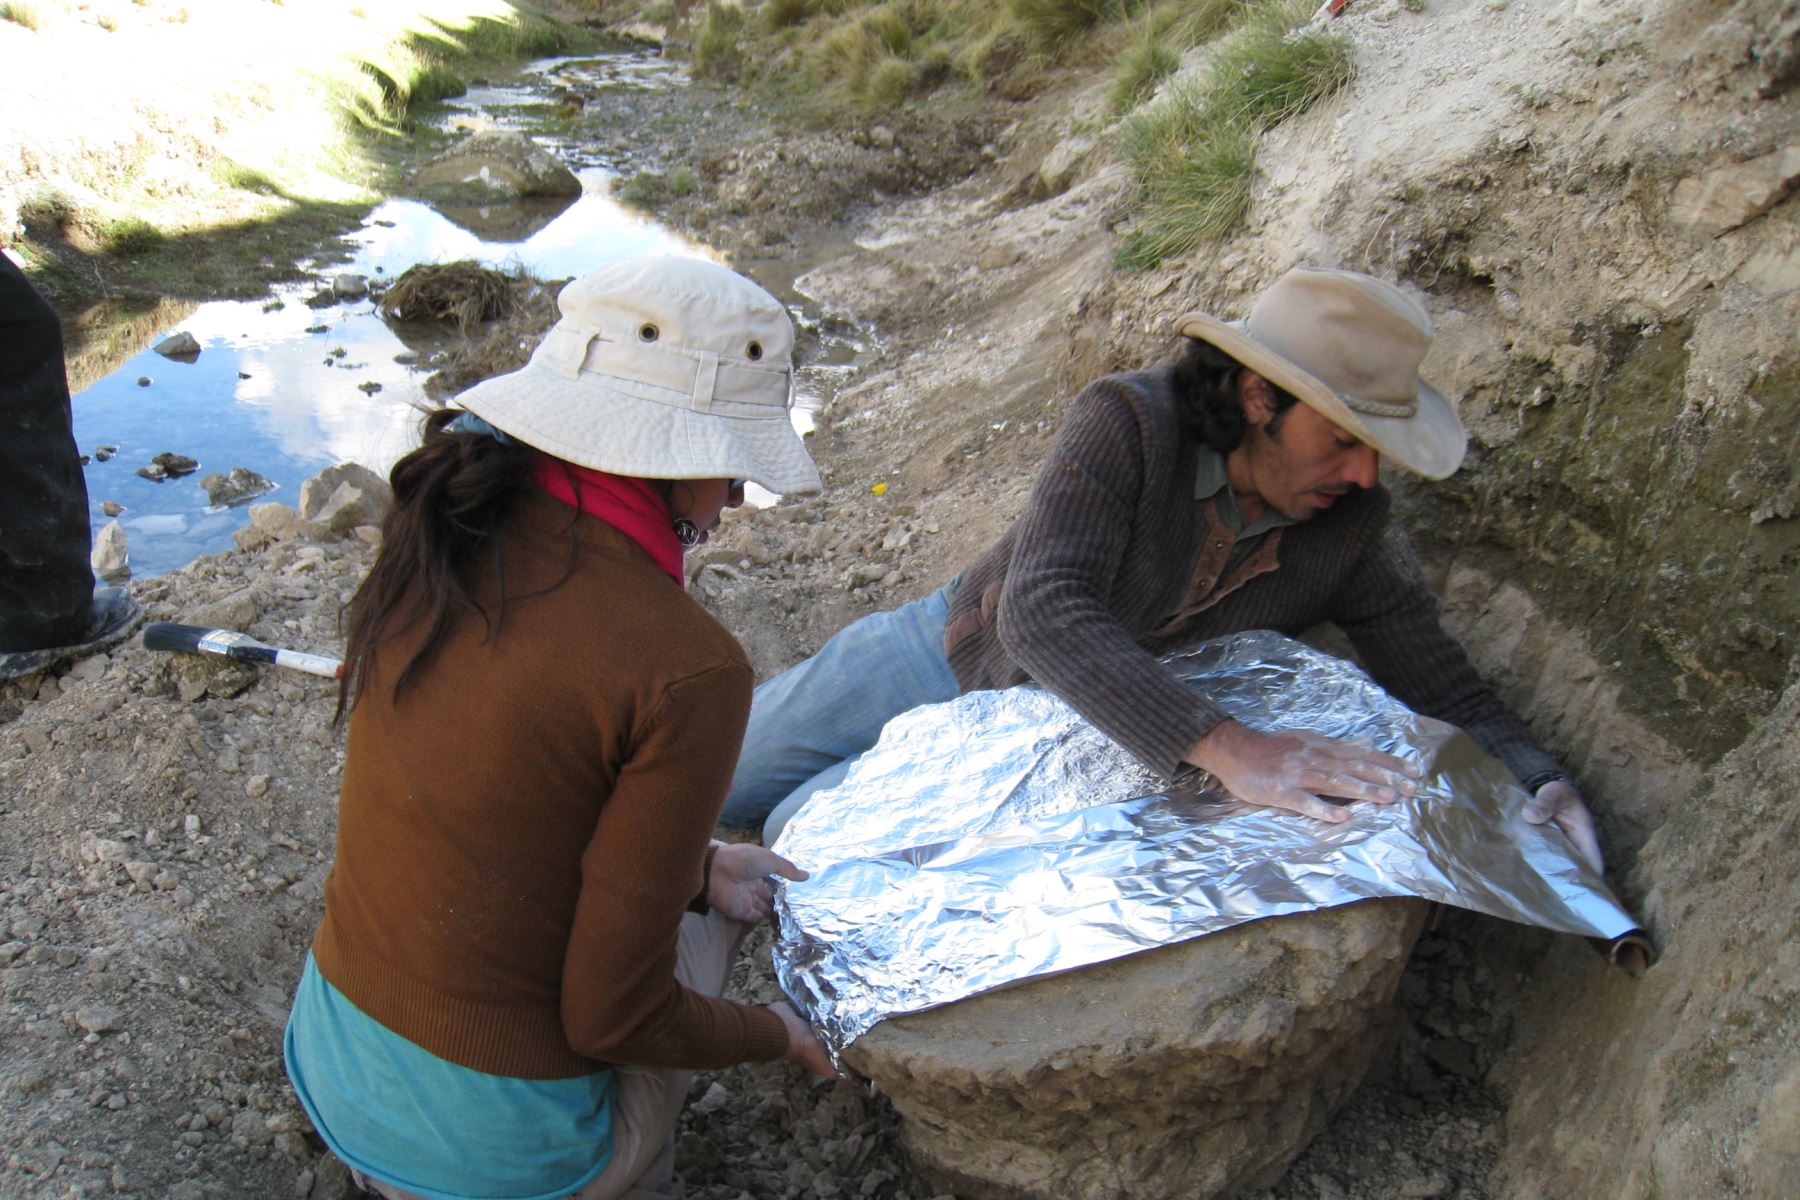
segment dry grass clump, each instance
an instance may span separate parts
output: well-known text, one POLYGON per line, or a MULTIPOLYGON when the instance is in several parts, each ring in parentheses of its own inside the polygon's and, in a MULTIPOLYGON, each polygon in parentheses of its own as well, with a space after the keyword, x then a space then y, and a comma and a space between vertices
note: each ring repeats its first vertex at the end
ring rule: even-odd
POLYGON ((0 3, 0 20, 5 20, 19 25, 34 32, 41 31, 43 23, 42 13, 36 5, 20 0, 6 0, 0 3))
MULTIPOLYGON (((794 97, 829 121, 835 114, 876 111, 929 97, 956 83, 1013 96, 1027 94, 1045 66, 1086 48, 1110 46, 1122 32, 1121 19, 1147 8, 1151 0, 764 0, 757 4, 712 0, 689 9, 684 20, 673 7, 668 14, 677 26, 671 44, 686 42, 697 72, 794 97)), ((1194 0, 1204 7, 1225 0, 1194 0)))
POLYGON ((465 336, 487 321, 504 318, 514 311, 520 278, 466 260, 444 264, 420 264, 408 269, 388 288, 380 303, 381 315, 391 320, 448 322, 465 336))
POLYGON ((1217 37, 1250 12, 1245 0, 1179 0, 1154 7, 1138 24, 1137 32, 1118 57, 1110 99, 1114 113, 1128 112, 1149 97, 1158 85, 1178 68, 1182 53, 1217 37))
POLYGON ((1131 0, 1007 0, 1007 10, 1036 45, 1045 49, 1057 48, 1087 33, 1097 25, 1127 15, 1139 6, 1131 0))
POLYGON ((1140 183, 1140 217, 1119 251, 1119 265, 1142 270, 1232 232, 1248 212, 1258 134, 1305 110, 1355 77, 1351 45, 1343 36, 1316 30, 1290 31, 1305 16, 1297 0, 1275 0, 1249 12, 1244 25, 1217 48, 1203 82, 1180 91, 1127 121, 1123 147, 1140 183))
POLYGON ((481 380, 522 368, 558 315, 555 300, 558 287, 539 283, 522 275, 512 281, 514 300, 510 314, 489 326, 485 336, 469 339, 452 351, 448 362, 424 382, 426 396, 441 401, 460 393, 481 380))

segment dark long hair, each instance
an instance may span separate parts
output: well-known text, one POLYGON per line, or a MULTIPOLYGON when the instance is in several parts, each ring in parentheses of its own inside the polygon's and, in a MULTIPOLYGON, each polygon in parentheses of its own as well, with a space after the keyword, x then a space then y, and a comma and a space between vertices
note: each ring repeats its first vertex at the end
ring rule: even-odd
POLYGON ((382 543, 374 565, 354 595, 347 614, 345 671, 341 680, 336 719, 340 721, 361 697, 372 655, 383 643, 420 620, 427 622, 426 634, 395 678, 394 693, 433 658, 458 617, 472 610, 493 630, 498 624, 505 599, 505 543, 494 533, 523 487, 537 452, 525 444, 482 435, 444 432, 462 410, 439 409, 426 416, 422 444, 397 462, 389 475, 395 500, 382 525, 382 543), (493 553, 500 581, 500 604, 492 615, 468 590, 469 566, 483 550, 493 553))
MULTIPOLYGON (((1209 446, 1223 456, 1239 447, 1248 428, 1238 390, 1239 377, 1247 368, 1211 343, 1189 337, 1183 356, 1174 366, 1174 388, 1179 401, 1184 432, 1209 446)), ((1274 394, 1274 417, 1265 431, 1274 436, 1286 411, 1299 401, 1296 396, 1268 381, 1274 394)))

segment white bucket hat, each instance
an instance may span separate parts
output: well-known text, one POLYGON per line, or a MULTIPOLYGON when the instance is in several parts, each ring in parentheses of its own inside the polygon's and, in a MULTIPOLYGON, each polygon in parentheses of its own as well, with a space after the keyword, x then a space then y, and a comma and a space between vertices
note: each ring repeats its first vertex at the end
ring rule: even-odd
POLYGON ((793 326, 784 306, 760 286, 716 263, 671 256, 644 256, 601 269, 568 283, 557 298, 561 316, 522 369, 475 384, 453 401, 507 434, 559 459, 614 474, 660 479, 742 478, 782 495, 820 492, 820 477, 791 421, 793 326))
POLYGON ((1434 332, 1424 307, 1391 284, 1361 273, 1301 267, 1290 270, 1266 290, 1243 323, 1223 321, 1201 313, 1188 313, 1177 320, 1180 333, 1207 341, 1407 469, 1432 480, 1450 476, 1462 462, 1467 434, 1451 402, 1417 374, 1434 332))

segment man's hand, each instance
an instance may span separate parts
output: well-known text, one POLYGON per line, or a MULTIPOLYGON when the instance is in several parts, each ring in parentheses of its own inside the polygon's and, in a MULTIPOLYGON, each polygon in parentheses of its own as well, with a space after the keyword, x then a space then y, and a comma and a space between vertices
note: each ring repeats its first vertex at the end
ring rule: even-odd
POLYGON ((814 1074, 827 1079, 839 1078, 839 1073, 833 1065, 823 1044, 806 1021, 801 1018, 786 1001, 778 1001, 768 1006, 787 1026, 789 1041, 786 1058, 799 1064, 814 1074))
POLYGON ((1287 810, 1332 823, 1347 821, 1348 810, 1321 798, 1325 795, 1351 801, 1368 800, 1383 805, 1413 794, 1418 773, 1412 765, 1399 758, 1359 744, 1304 731, 1259 733, 1233 720, 1225 720, 1189 749, 1184 759, 1210 772, 1236 797, 1248 803, 1287 810))
POLYGON ((1541 786, 1523 811, 1524 820, 1534 824, 1541 824, 1553 820, 1563 831, 1584 861, 1597 873, 1604 871, 1603 860, 1594 820, 1578 791, 1567 780, 1554 780, 1541 786))
POLYGON ((753 843, 727 843, 719 845, 714 854, 708 881, 707 902, 710 907, 733 919, 752 924, 767 919, 771 914, 774 885, 767 877, 773 873, 797 882, 806 879, 809 874, 781 856, 753 843))

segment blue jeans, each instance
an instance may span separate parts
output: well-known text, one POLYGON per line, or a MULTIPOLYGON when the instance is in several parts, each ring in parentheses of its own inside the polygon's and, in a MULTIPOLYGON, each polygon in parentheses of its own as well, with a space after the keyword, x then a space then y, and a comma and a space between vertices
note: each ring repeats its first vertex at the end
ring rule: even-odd
POLYGON ((840 631, 816 654, 756 688, 743 746, 720 823, 737 829, 763 824, 765 844, 771 844, 787 821, 813 794, 841 782, 854 758, 875 743, 888 720, 919 705, 954 699, 961 691, 941 645, 949 600, 942 589, 893 611, 871 614, 840 631))

